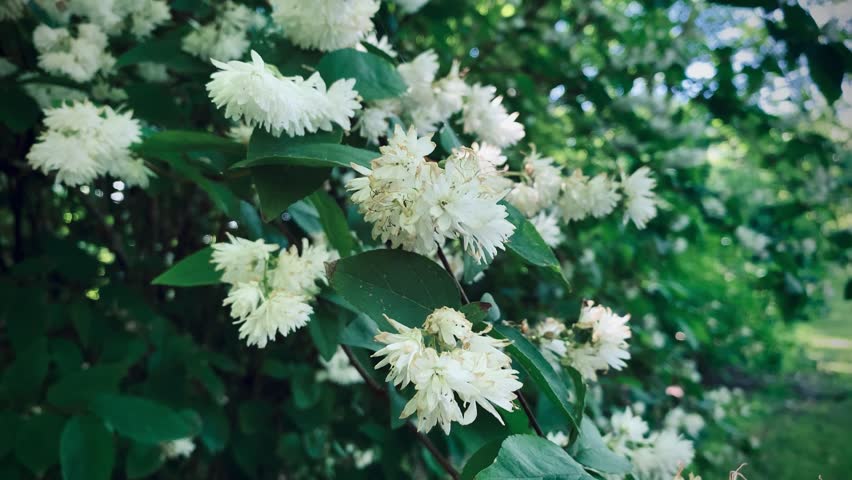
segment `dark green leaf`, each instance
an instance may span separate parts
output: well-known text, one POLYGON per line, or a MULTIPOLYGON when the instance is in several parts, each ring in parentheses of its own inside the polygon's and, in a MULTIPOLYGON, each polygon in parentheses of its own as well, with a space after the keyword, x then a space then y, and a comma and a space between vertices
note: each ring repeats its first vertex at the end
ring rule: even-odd
POLYGON ((260 201, 261 213, 266 221, 273 221, 293 203, 307 196, 321 187, 330 174, 331 168, 317 168, 297 166, 285 166, 269 166, 255 167, 251 169, 253 181, 260 201))
POLYGON ((207 247, 183 259, 153 280, 151 284, 185 287, 194 286, 211 285, 220 283, 221 279, 221 272, 215 270, 214 266, 211 262, 213 250, 211 247, 207 247))
POLYGON ((481 302, 472 302, 461 307, 460 311, 465 314, 466 318, 473 323, 480 323, 488 317, 488 312, 491 306, 489 304, 481 302))
POLYGON ((439 131, 438 137, 438 141, 441 147, 446 153, 450 153, 455 149, 462 147, 463 145, 461 141, 451 126, 445 123, 439 131))
POLYGON ((141 443, 159 443, 193 436, 198 433, 198 428, 184 415, 178 413, 166 406, 144 398, 124 395, 103 395, 94 399, 91 403, 91 409, 119 433, 141 443))
POLYGON ((485 444, 481 447, 467 460, 461 473, 461 480, 474 480, 479 473, 493 463, 499 453, 503 440, 496 440, 485 444))
POLYGON ((49 361, 49 354, 47 348, 47 340, 44 336, 31 342, 16 357, 13 363, 5 370, 4 383, 8 393, 13 399, 26 400, 33 399, 37 396, 48 371, 49 361))
POLYGON ((15 455, 21 463, 37 476, 41 476, 41 474, 59 460, 59 451, 60 437, 65 421, 64 417, 51 413, 42 413, 30 417, 19 424, 15 446, 15 455))
POLYGON ((60 461, 63 480, 109 480, 115 460, 115 449, 112 435, 106 429, 99 419, 89 416, 76 416, 67 422, 61 436, 60 449, 60 461))
POLYGON ((393 64, 380 57, 373 54, 352 49, 341 49, 329 53, 323 56, 317 67, 324 81, 330 85, 338 79, 347 78, 354 78, 356 82, 354 87, 363 99, 368 101, 399 96, 407 90, 407 86, 393 64))
POLYGON ((808 65, 812 79, 817 85, 829 104, 833 104, 842 94, 842 84, 844 76, 844 67, 843 62, 839 61, 840 53, 836 50, 840 48, 846 48, 841 45, 837 46, 831 45, 821 45, 817 44, 812 46, 805 52, 808 60, 808 65))
POLYGON ((595 480, 592 476, 585 472, 582 466, 573 459, 561 448, 546 439, 532 435, 513 435, 504 440, 493 464, 483 470, 476 476, 477 480, 541 479, 552 480, 595 480))
POLYGON ((49 388, 47 395, 48 402, 61 408, 71 409, 84 408, 91 399, 99 395, 116 391, 120 381, 126 373, 126 367, 122 365, 95 365, 85 370, 81 370, 68 374, 49 388))
POLYGON ((277 151, 275 155, 262 157, 252 156, 231 166, 231 168, 246 168, 258 166, 284 165, 314 167, 342 167, 349 168, 352 163, 363 166, 369 167, 372 160, 379 157, 379 153, 349 146, 330 143, 318 143, 314 144, 290 145, 277 151))
POLYGON ((177 152, 209 152, 222 152, 230 155, 241 156, 246 153, 246 147, 238 142, 206 132, 183 130, 166 130, 154 133, 146 138, 139 144, 133 147, 135 151, 144 156, 157 156, 163 154, 173 154, 177 152))
POLYGON ((400 250, 375 250, 339 260, 329 267, 330 285, 350 304, 373 319, 382 330, 390 328, 384 318, 384 314, 407 326, 421 326, 426 317, 434 310, 444 306, 460 309, 460 295, 451 277, 436 263, 420 255, 400 250))
POLYGON ((548 268, 556 269, 560 269, 560 265, 558 260, 551 249, 544 241, 532 223, 527 220, 525 216, 513 206, 505 202, 500 202, 506 207, 509 214, 508 219, 515 227, 515 231, 507 243, 507 248, 518 255, 531 265, 548 268))
POLYGON ((351 230, 340 207, 328 193, 322 190, 317 190, 308 198, 317 210, 323 229, 330 244, 344 257, 351 255, 356 250, 357 246, 355 239, 351 234, 351 230))
POLYGON ((308 330, 310 335, 322 358, 328 360, 336 353, 340 337, 346 324, 346 317, 336 310, 326 307, 325 304, 320 304, 315 310, 312 320, 308 324, 308 330))
POLYGON ((521 364, 539 388, 559 409, 566 419, 575 429, 579 429, 579 423, 576 417, 575 409, 568 400, 569 394, 563 381, 539 351, 537 347, 533 344, 517 330, 507 325, 500 323, 494 323, 495 336, 499 336, 510 340, 512 344, 506 347, 506 351, 521 364))
POLYGON ((374 339, 375 335, 379 333, 377 324, 369 316, 362 314, 358 314, 346 327, 342 333, 340 339, 340 343, 373 351, 380 350, 384 345, 378 342, 374 339))
POLYGON ((126 462, 126 473, 128 478, 132 479, 143 478, 152 474, 159 470, 165 461, 161 445, 150 445, 133 442, 129 450, 126 462))
POLYGON ((16 85, 0 85, 0 94, 4 100, 0 104, 0 121, 15 133, 22 133, 34 126, 41 115, 41 111, 38 104, 22 89, 16 85))

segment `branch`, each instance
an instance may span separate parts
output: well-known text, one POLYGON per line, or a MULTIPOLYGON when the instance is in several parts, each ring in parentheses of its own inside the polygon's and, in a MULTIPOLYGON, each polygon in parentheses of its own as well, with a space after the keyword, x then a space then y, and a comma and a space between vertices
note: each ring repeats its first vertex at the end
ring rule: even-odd
MULTIPOLYGON (((534 429, 539 436, 544 437, 545 436, 532 411, 527 400, 519 390, 517 394, 521 406, 528 418, 530 426, 534 429)), ((470 302, 463 288, 456 278, 446 258, 440 245, 438 245, 437 253, 439 258, 445 269, 453 279, 462 296, 465 304, 471 303, 470 302)))
MULTIPOLYGON (((420 443, 432 454, 435 459, 450 476, 454 480, 458 480, 460 477, 459 473, 448 459, 443 455, 429 438, 421 432, 417 431, 416 427, 409 422, 406 422, 407 428, 414 433, 420 443)), ((375 394, 387 400, 389 399, 388 392, 373 378, 368 373, 361 363, 354 355, 349 346, 345 345, 340 346, 348 358, 352 366, 356 369, 367 385, 375 394)))
POLYGON ((440 245, 438 245, 437 250, 437 254, 444 268, 449 274, 455 283, 456 287, 460 291, 462 299, 464 304, 469 304, 470 301, 465 292, 462 286, 454 274, 444 253, 440 245))

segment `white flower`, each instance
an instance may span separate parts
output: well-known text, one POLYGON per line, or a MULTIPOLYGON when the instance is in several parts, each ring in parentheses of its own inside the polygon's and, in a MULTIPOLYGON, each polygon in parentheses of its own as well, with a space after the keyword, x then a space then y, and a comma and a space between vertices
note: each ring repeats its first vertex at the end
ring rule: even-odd
POLYGON ((471 87, 463 109, 464 132, 477 135, 481 140, 502 148, 512 145, 518 142, 525 134, 523 125, 515 121, 519 113, 508 114, 502 103, 502 97, 496 96, 496 88, 492 86, 483 86, 478 83, 471 87))
POLYGON ((523 213, 526 217, 531 217, 537 214, 540 209, 539 192, 533 187, 525 183, 516 183, 505 199, 523 213))
POLYGON ((735 234, 740 243, 747 249, 756 255, 763 257, 767 255, 767 248, 771 241, 770 237, 751 229, 744 225, 740 225, 735 230, 735 234))
POLYGON ((236 284, 229 292, 229 294, 223 302, 223 306, 231 305, 231 317, 240 320, 244 320, 255 311, 260 303, 263 299, 263 293, 257 281, 250 281, 236 284))
POLYGON ((351 128, 349 119, 360 107, 357 98, 357 92, 353 90, 354 79, 342 79, 337 81, 328 89, 317 72, 306 80, 301 77, 282 77, 270 70, 258 54, 252 50, 252 63, 233 61, 226 63, 212 61, 221 70, 211 74, 211 80, 206 86, 211 99, 218 108, 225 107, 225 117, 237 121, 242 120, 249 126, 263 128, 278 137, 284 131, 290 136, 300 136, 320 130, 331 131, 335 122, 345 129, 351 128))
POLYGON ((299 0, 271 0, 273 20, 283 28, 283 34, 300 48, 329 51, 356 46, 374 27, 371 19, 381 6, 378 0, 317 0, 310 2, 299 0))
POLYGON ((538 208, 545 208, 551 206, 559 196, 562 189, 561 169, 553 165, 554 161, 551 157, 543 157, 533 148, 532 152, 524 159, 524 171, 533 181, 533 187, 536 191, 538 195, 538 208))
POLYGON ((49 73, 66 76, 77 82, 83 83, 89 81, 99 72, 108 72, 116 61, 106 50, 108 41, 106 34, 95 24, 78 24, 76 37, 72 35, 66 28, 51 28, 45 25, 40 25, 33 31, 33 42, 39 54, 38 59, 38 66, 49 73))
POLYGON ((507 158, 502 152, 500 148, 484 142, 479 143, 475 142, 471 146, 471 148, 475 153, 479 161, 480 170, 484 173, 490 174, 496 172, 506 164, 507 158))
POLYGON ((326 380, 339 385, 350 385, 359 383, 363 383, 363 379, 356 368, 352 366, 347 355, 342 348, 338 346, 337 350, 330 360, 319 359, 324 369, 316 373, 316 379, 321 382, 326 380))
POLYGON ((623 412, 616 412, 612 414, 610 421, 612 432, 611 436, 618 439, 623 442, 642 442, 645 436, 649 431, 649 426, 641 417, 634 415, 631 408, 627 407, 623 412))
POLYGON ((668 412, 664 420, 665 428, 673 431, 682 430, 694 438, 696 438, 705 425, 704 419, 701 415, 694 413, 688 413, 680 407, 676 407, 668 412))
POLYGON ((567 447, 569 444, 569 438, 562 430, 557 432, 551 432, 547 433, 546 438, 553 443, 563 448, 567 447))
POLYGON ((137 71, 140 77, 147 82, 154 83, 164 83, 169 81, 170 77, 165 64, 152 62, 140 62, 137 66, 137 71))
POLYGON ((452 64, 450 71, 447 76, 439 80, 433 84, 437 106, 439 116, 444 120, 462 109, 464 103, 464 99, 468 93, 470 88, 459 75, 460 64, 456 59, 452 64))
POLYGON ((253 132, 254 128, 243 123, 238 124, 233 126, 228 130, 227 135, 230 138, 242 144, 247 145, 249 142, 253 132))
MULTIPOLYGON (((380 50, 392 58, 396 58, 398 54, 390 43, 388 37, 384 36, 378 38, 376 32, 372 32, 366 36, 362 42, 370 45, 380 50)), ((366 48, 359 44, 358 49, 362 51, 366 51, 366 48)))
POLYGON ((55 171, 57 182, 72 186, 89 183, 99 176, 109 174, 120 178, 130 185, 148 186, 148 177, 152 175, 143 162, 130 152, 129 147, 141 139, 141 129, 137 120, 133 119, 131 112, 119 113, 108 107, 98 107, 86 101, 45 110, 45 125, 47 129, 39 136, 39 140, 28 153, 27 159, 32 166, 46 174, 55 171))
POLYGON ((395 2, 400 8, 403 13, 411 14, 416 12, 426 4, 430 0, 395 0, 395 2))
POLYGON ((460 398, 468 407, 464 414, 465 422, 472 422, 476 415, 476 405, 480 406, 490 413, 503 425, 503 420, 494 407, 498 407, 508 412, 513 411, 514 407, 512 403, 517 397, 514 392, 523 386, 517 379, 518 371, 509 368, 509 363, 500 362, 495 365, 487 353, 459 349, 452 352, 463 368, 472 374, 472 379, 468 381, 472 390, 468 391, 466 383, 462 389, 454 387, 460 398))
POLYGON ((578 370, 584 378, 593 381, 597 380, 597 371, 605 371, 611 368, 619 371, 626 365, 625 360, 630 358, 627 341, 631 336, 631 332, 626 323, 631 316, 619 316, 615 314, 608 308, 599 305, 595 306, 590 300, 581 310, 580 317, 575 325, 576 329, 591 329, 591 337, 587 343, 571 344, 566 357, 569 364, 578 370))
POLYGON ((691 463, 695 454, 693 445, 691 441, 681 438, 676 432, 665 430, 654 434, 649 439, 650 445, 637 449, 632 453, 631 458, 635 473, 637 478, 652 480, 670 480, 683 468, 691 463))
POLYGON ((449 307, 442 307, 432 312, 426 319, 424 323, 424 330, 428 333, 436 336, 442 341, 445 346, 452 347, 456 345, 457 340, 463 340, 471 334, 472 328, 472 323, 467 319, 463 313, 449 307))
POLYGON ((424 200, 428 205, 428 210, 435 223, 436 239, 445 238, 461 238, 465 249, 476 259, 493 258, 497 253, 497 249, 505 249, 504 244, 514 231, 514 227, 507 219, 508 213, 505 207, 497 203, 500 199, 499 193, 491 191, 482 180, 478 158, 470 149, 460 149, 447 159, 444 172, 437 180, 426 185, 424 200))
POLYGON ((279 249, 278 245, 266 244, 261 238, 255 241, 233 236, 226 232, 229 242, 220 242, 212 244, 213 252, 211 262, 215 264, 215 271, 223 270, 222 282, 236 285, 240 283, 257 282, 263 280, 267 267, 267 263, 271 253, 279 249))
POLYGON ((405 418, 415 413, 417 417, 417 430, 421 432, 427 432, 438 423, 445 434, 449 435, 452 421, 458 422, 462 424, 468 424, 474 419, 470 418, 464 418, 454 393, 458 392, 473 393, 473 388, 471 384, 473 377, 472 373, 463 368, 459 362, 446 352, 439 355, 434 349, 428 348, 415 359, 413 367, 416 393, 403 409, 399 418, 405 418))
POLYGON ((428 50, 421 53, 409 62, 402 63, 398 65, 397 70, 407 85, 413 90, 418 90, 422 88, 431 89, 432 83, 435 79, 440 66, 437 55, 433 50, 428 50))
POLYGON ((199 26, 195 25, 193 30, 181 40, 183 50, 206 61, 212 58, 228 61, 242 57, 249 47, 248 31, 253 28, 258 28, 260 23, 256 14, 244 5, 237 4, 229 0, 224 3, 215 20, 211 23, 199 26))
POLYGON ((625 224, 631 219, 638 229, 644 229, 648 221, 655 217, 657 212, 656 205, 656 197, 653 190, 657 182, 651 177, 651 170, 647 167, 641 167, 628 177, 622 172, 622 178, 621 187, 625 194, 626 208, 624 219, 625 224))
POLYGON ((563 194, 559 200, 559 208, 563 219, 567 222, 583 220, 588 214, 588 197, 587 189, 588 177, 584 176, 580 170, 576 169, 571 176, 563 178, 563 194))
POLYGON ((278 332, 284 337, 307 324, 313 311, 307 297, 303 295, 292 294, 284 291, 273 291, 266 300, 261 303, 248 317, 234 322, 240 324, 239 339, 246 339, 248 346, 256 345, 260 348, 264 348, 268 342, 274 340, 278 332))
POLYGON ((600 218, 609 214, 613 211, 618 201, 621 197, 617 192, 617 187, 615 183, 609 180, 605 174, 598 174, 587 182, 585 194, 587 197, 585 200, 587 209, 587 213, 596 218, 600 218))
POLYGON ((371 106, 364 109, 356 125, 361 136, 374 144, 379 144, 379 138, 387 136, 390 124, 389 120, 397 113, 399 106, 398 101, 392 100, 384 100, 375 103, 371 106))
POLYGON ((173 459, 179 457, 189 458, 195 449, 195 444, 191 438, 183 438, 167 442, 161 445, 163 456, 167 459, 173 459))
POLYGON ((306 237, 302 242, 302 252, 300 256, 295 245, 291 245, 289 249, 280 252, 277 265, 271 274, 271 284, 275 290, 283 290, 291 293, 311 295, 317 294, 320 288, 316 285, 317 281, 326 282, 325 263, 330 260, 330 252, 322 245, 310 245, 306 237))
POLYGON ((561 243, 564 238, 558 224, 558 216, 553 212, 549 213, 542 211, 530 220, 531 222, 547 245, 553 248, 557 247, 561 243))
POLYGON ((421 330, 417 328, 409 328, 386 316, 386 320, 400 333, 380 332, 374 339, 387 345, 373 354, 372 357, 385 357, 375 366, 376 370, 390 364, 390 370, 385 380, 404 388, 412 381, 412 373, 411 368, 414 361, 422 352, 425 348, 421 330))

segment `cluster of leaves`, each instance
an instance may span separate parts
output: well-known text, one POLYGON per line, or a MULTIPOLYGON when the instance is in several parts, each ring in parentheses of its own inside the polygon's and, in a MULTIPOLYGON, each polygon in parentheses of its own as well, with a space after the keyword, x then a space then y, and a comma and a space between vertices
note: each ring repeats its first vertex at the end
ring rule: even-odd
MULTIPOLYGON (((0 478, 57 477, 72 479, 141 478, 158 472, 164 478, 267 478, 286 471, 288 478, 444 476, 447 460, 464 478, 591 477, 589 472, 624 473, 630 465, 607 449, 590 417, 639 399, 661 414, 676 402, 664 393, 666 385, 682 385, 686 399, 701 399, 705 387, 746 380, 775 367, 780 349, 776 326, 815 309, 824 258, 846 256, 851 236, 839 203, 811 201, 806 186, 814 169, 838 170, 843 150, 821 124, 784 123, 754 101, 768 75, 792 72, 803 55, 818 88, 829 102, 837 100, 850 55, 841 42, 822 43, 808 12, 784 2, 723 2, 784 13, 750 40, 776 39, 787 48, 738 73, 730 67, 734 49, 685 39, 680 58, 661 70, 654 64, 617 65, 611 58, 611 45, 675 48, 670 29, 697 30, 696 15, 684 20, 668 15, 674 1, 601 2, 612 15, 640 7, 625 28, 609 16, 583 8, 586 2, 433 1, 417 15, 401 17, 384 6, 375 21, 407 57, 432 47, 445 64, 462 57, 472 77, 497 86, 521 114, 531 142, 566 166, 605 171, 648 163, 660 171, 658 191, 665 205, 644 232, 622 227, 618 221, 586 221, 566 227, 563 245, 551 251, 527 219, 509 207, 517 232, 480 281, 468 258, 464 282, 468 297, 484 300, 463 307, 458 287, 436 262, 394 249, 361 252, 361 245, 374 245, 367 226, 339 189, 341 173, 352 163, 366 165, 378 154, 364 141, 339 131, 293 138, 256 131, 247 147, 223 136, 229 125, 208 101, 204 85, 212 68, 181 52, 180 40, 188 27, 169 28, 140 44, 119 38, 116 82, 128 92, 128 106, 151 127, 136 150, 159 174, 147 191, 125 190, 103 179, 87 190, 59 188, 24 163, 42 115, 18 78, 1 79, 5 100, 0 107, 0 188, 5 198, 0 209, 0 367, 0 423, 6 433, 0 443, 0 478), (369 368, 376 330, 387 329, 382 313, 412 327, 442 305, 460 309, 514 342, 508 350, 520 371, 540 429, 569 431, 573 444, 566 451, 538 437, 523 410, 505 414, 506 427, 487 417, 445 435, 420 436, 398 417, 405 400, 369 368), (226 293, 210 263, 209 241, 229 231, 283 245, 321 231, 340 254, 307 328, 258 351, 244 347, 220 302, 226 293), (628 370, 602 381, 603 402, 586 402, 586 385, 575 376, 556 372, 517 328, 498 322, 556 316, 574 320, 584 297, 634 315, 633 359, 628 370), (688 98, 669 114, 673 126, 696 122, 712 127, 697 135, 674 137, 651 126, 648 114, 620 105, 638 80, 665 88, 667 98, 688 98), (345 387, 315 381, 321 358, 328 359, 344 344, 367 369, 368 384, 345 387), (664 162, 664 153, 686 147, 705 150, 721 146, 738 151, 736 160, 675 169, 664 162), (734 230, 748 224, 789 247, 760 259, 737 246, 734 230), (146 84, 132 68, 143 61, 165 63, 175 79, 169 85, 146 84), (162 454, 162 443, 193 436, 199 448, 189 461, 167 461, 162 454), (697 58, 715 64, 714 81, 694 85, 685 70, 697 58), (380 450, 379 460, 365 469, 357 468, 348 446, 380 450), (792 242, 817 238, 819 254, 806 257, 792 242), (695 361, 704 380, 689 379, 680 367, 685 359, 695 361), (728 214, 716 217, 704 207, 708 198, 721 200, 728 214), (671 253, 677 237, 690 243, 684 254, 671 253), (655 329, 666 335, 664 348, 651 342, 655 329), (656 328, 642 326, 648 313, 658 318, 656 328), (683 230, 670 228, 683 215, 690 221, 683 230), (755 200, 756 189, 772 194, 755 200)), ((325 81, 352 77, 365 101, 399 96, 405 89, 389 58, 375 51, 304 52, 278 38, 257 37, 251 45, 282 72, 304 74, 306 64, 320 71, 325 81)), ((37 60, 28 35, 37 19, 0 23, 3 55, 34 72, 37 60)), ((204 2, 174 1, 175 25, 214 14, 204 2)), ((436 139, 445 152, 468 140, 446 125, 436 139)), ((26 81, 86 90, 90 87, 43 75, 26 81)), ((521 147, 509 159, 519 163, 521 147)))

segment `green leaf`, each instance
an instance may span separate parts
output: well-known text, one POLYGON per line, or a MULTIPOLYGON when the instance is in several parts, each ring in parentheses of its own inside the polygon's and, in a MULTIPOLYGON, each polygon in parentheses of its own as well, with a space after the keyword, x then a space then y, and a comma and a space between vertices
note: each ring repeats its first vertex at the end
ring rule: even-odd
POLYGON ((155 285, 163 285, 183 287, 197 286, 218 284, 221 280, 221 272, 215 270, 214 266, 211 262, 213 250, 211 247, 207 247, 193 254, 186 257, 174 265, 168 270, 157 277, 151 283, 155 285))
POLYGON ((64 417, 51 413, 42 413, 31 417, 20 423, 18 428, 15 446, 15 456, 21 463, 37 476, 41 476, 41 474, 59 460, 59 451, 60 437, 65 421, 64 417))
POLYGON ((2 458, 13 449, 16 442, 14 440, 17 434, 17 430, 18 426, 21 422, 17 415, 9 411, 0 412, 0 429, 3 433, 0 437, 0 458, 2 458))
POLYGON ((177 152, 192 152, 196 151, 205 152, 209 151, 220 152, 230 155, 241 156, 246 153, 246 147, 238 142, 206 132, 181 130, 167 130, 156 132, 143 139, 141 143, 132 148, 142 156, 151 156, 156 157, 163 154, 173 154, 177 152))
POLYGON ((514 435, 507 438, 502 444, 494 463, 480 472, 476 477, 477 480, 541 479, 545 480, 595 480, 590 474, 586 473, 582 466, 573 459, 561 448, 549 441, 540 437, 532 435, 514 435))
POLYGON ((106 429, 100 420, 89 416, 76 416, 67 422, 61 436, 60 447, 60 461, 63 480, 110 480, 115 458, 115 449, 112 436, 106 429))
POLYGON ((373 54, 352 49, 340 49, 324 55, 316 67, 325 82, 330 85, 337 80, 343 78, 354 78, 356 82, 354 87, 363 99, 368 101, 399 96, 407 90, 407 86, 393 64, 380 57, 373 54))
POLYGON ((339 252, 342 257, 346 257, 355 252, 357 245, 346 219, 340 207, 328 193, 322 190, 318 190, 310 195, 309 199, 316 209, 318 213, 323 229, 330 244, 339 252))
MULTIPOLYGON (((174 87, 166 84, 155 84, 143 82, 127 85, 124 89, 127 94, 127 105, 132 109, 134 118, 141 119, 152 124, 167 128, 186 126, 190 121, 190 111, 176 102, 177 98, 173 95, 174 87)), ((150 152, 146 156, 151 156, 150 152)))
POLYGON ((129 450, 126 462, 126 476, 131 479, 143 478, 152 474, 159 470, 165 461, 161 445, 150 445, 137 443, 133 442, 129 450))
POLYGON ((334 355, 340 342, 340 337, 346 325, 346 317, 336 310, 328 308, 322 302, 315 310, 312 320, 308 324, 308 330, 310 335, 322 358, 328 360, 334 355))
POLYGON ((202 432, 200 434, 201 439, 204 444, 211 453, 217 453, 223 450, 227 445, 230 434, 230 426, 228 418, 224 411, 221 407, 208 407, 200 410, 203 424, 202 432))
POLYGON ((0 85, 0 94, 4 100, 0 104, 0 121, 4 124, 12 131, 16 133, 23 133, 35 125, 41 114, 39 106, 23 89, 16 85, 0 85))
POLYGON ((384 345, 376 341, 374 337, 379 333, 377 324, 369 316, 362 314, 358 314, 346 327, 343 331, 340 338, 340 343, 373 351, 381 349, 384 345))
POLYGON ((479 473, 484 469, 490 466, 494 461, 500 450, 503 440, 496 440, 487 443, 474 452, 465 464, 460 476, 461 480, 474 480, 479 473))
POLYGON ((41 337, 29 343, 16 357, 13 363, 5 370, 4 383, 8 394, 12 398, 24 401, 35 399, 38 395, 48 371, 49 361, 49 356, 46 337, 41 337))
POLYGON ((186 54, 181 47, 182 38, 190 31, 190 26, 181 27, 152 37, 148 40, 138 44, 118 57, 115 67, 119 68, 144 62, 164 63, 172 70, 188 73, 209 71, 214 68, 207 63, 186 54))
POLYGON ((842 45, 816 45, 810 46, 806 53, 810 73, 813 80, 819 88, 829 104, 833 104, 842 94, 842 85, 845 71, 842 61, 837 60, 842 57, 842 53, 837 50, 846 48, 842 45))
POLYGON ((580 426, 576 416, 575 408, 568 402, 569 393, 563 381, 543 356, 536 346, 532 343, 517 330, 507 325, 500 323, 493 323, 495 336, 506 338, 512 342, 505 350, 516 360, 520 363, 543 393, 557 406, 568 422, 572 424, 578 431, 580 426))
POLYGON ((141 443, 157 443, 189 437, 196 435, 199 429, 188 417, 177 412, 166 406, 144 398, 124 395, 103 395, 94 399, 91 403, 91 410, 101 417, 119 433, 141 443))
POLYGON ((460 311, 465 314, 466 318, 473 323, 480 323, 488 317, 488 312, 491 307, 490 304, 482 302, 472 302, 461 307, 460 311))
POLYGON ((588 467, 604 473, 621 474, 628 473, 632 468, 630 462, 625 458, 616 454, 609 449, 604 442, 597 428, 589 418, 583 417, 581 425, 581 432, 577 440, 571 447, 569 451, 574 458, 580 463, 588 467))
POLYGON ((293 137, 283 134, 277 137, 262 129, 255 129, 251 136, 246 155, 246 160, 232 166, 232 168, 240 168, 253 165, 262 165, 261 160, 287 157, 286 151, 297 147, 315 144, 340 144, 344 133, 340 130, 334 130, 330 132, 321 132, 293 137))
POLYGON ((442 149, 447 153, 451 153, 453 149, 459 148, 463 146, 462 142, 449 124, 445 123, 438 132, 438 142, 442 149))
POLYGON ((67 375, 50 387, 47 393, 48 402, 60 408, 70 409, 85 408, 90 400, 99 395, 116 391, 119 383, 126 373, 126 365, 96 365, 87 369, 74 372, 67 375))
POLYGON ((544 241, 534 226, 522 213, 509 203, 505 202, 500 203, 506 207, 508 214, 508 221, 515 226, 515 231, 506 244, 507 248, 518 255, 528 263, 532 265, 559 270, 560 266, 559 262, 552 250, 544 241))
POLYGON ((292 204, 319 189, 331 173, 331 168, 318 168, 298 166, 282 166, 269 166, 255 167, 251 169, 252 177, 260 202, 260 209, 263 216, 266 221, 274 220, 292 204))
POLYGON ((445 306, 460 309, 460 295, 452 279, 442 267, 427 258, 410 252, 387 249, 367 252, 339 260, 329 267, 330 285, 350 304, 373 319, 382 330, 391 328, 384 319, 384 314, 407 326, 421 326, 426 317, 436 309, 445 306))
POLYGON ((314 167, 341 167, 350 168, 352 163, 363 166, 369 167, 372 160, 380 156, 379 152, 331 143, 317 143, 313 144, 291 145, 276 151, 275 155, 258 157, 250 155, 247 159, 234 164, 229 168, 246 168, 258 166, 283 165, 314 167))

